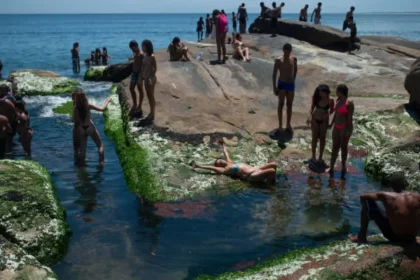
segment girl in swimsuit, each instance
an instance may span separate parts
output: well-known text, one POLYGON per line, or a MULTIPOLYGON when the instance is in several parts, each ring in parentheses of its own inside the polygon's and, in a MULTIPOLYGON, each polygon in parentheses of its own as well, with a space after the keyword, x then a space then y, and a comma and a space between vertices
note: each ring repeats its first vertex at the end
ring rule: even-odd
POLYGON ((75 100, 73 108, 73 115, 72 117, 74 125, 74 130, 73 137, 77 138, 72 140, 77 143, 77 147, 75 147, 75 156, 77 164, 83 164, 85 160, 87 144, 87 140, 88 136, 94 141, 98 149, 100 163, 103 164, 104 160, 104 152, 103 147, 100 136, 96 128, 91 119, 90 115, 90 111, 93 110, 103 112, 107 107, 111 101, 109 97, 105 102, 103 107, 99 107, 89 104, 88 100, 84 91, 79 88, 73 95, 75 100))
POLYGON ((323 155, 325 147, 326 140, 326 136, 329 125, 329 115, 334 112, 334 100, 330 96, 330 89, 328 85, 324 84, 320 84, 316 89, 313 96, 311 108, 309 114, 307 121, 307 125, 311 125, 312 135, 312 163, 316 164, 319 163, 326 167, 326 165, 323 159, 323 155), (316 157, 316 152, 318 141, 319 140, 320 144, 319 157, 317 161, 316 157))
POLYGON ((155 98, 154 96, 155 86, 157 82, 156 76, 157 66, 156 60, 154 54, 152 41, 148 40, 144 40, 142 43, 142 49, 144 54, 143 65, 140 73, 140 77, 141 81, 144 85, 149 102, 150 108, 150 112, 144 121, 152 123, 154 121, 155 113, 155 98))
POLYGON ((270 184, 275 184, 275 180, 277 169, 277 165, 275 162, 271 162, 264 165, 256 168, 246 164, 233 161, 231 159, 223 140, 218 141, 222 144, 223 148, 223 152, 226 160, 222 159, 216 159, 214 166, 203 166, 193 163, 192 164, 192 169, 198 169, 209 170, 219 174, 235 177, 245 181, 252 182, 266 182, 270 184))
POLYGON ((337 88, 336 93, 338 98, 337 99, 335 109, 335 113, 332 124, 333 128, 332 138, 333 142, 332 152, 329 172, 332 179, 334 175, 334 168, 338 155, 338 154, 341 149, 341 160, 342 164, 341 179, 345 180, 345 176, 347 171, 346 165, 348 154, 348 147, 349 141, 353 131, 353 125, 354 103, 348 97, 348 89, 346 85, 341 84, 337 88))
POLYGON ((225 14, 222 13, 218 10, 214 10, 213 13, 213 17, 216 24, 216 41, 217 45, 218 61, 220 63, 225 63, 226 59, 226 37, 228 30, 228 20, 225 14), (223 60, 222 58, 223 55, 223 60))
POLYGON ((102 64, 104 65, 108 65, 108 60, 112 57, 108 54, 107 49, 106 47, 103 48, 102 57, 102 64))
POLYGON ((241 34, 237 34, 233 33, 232 36, 233 40, 233 44, 232 42, 235 51, 233 56, 238 59, 243 59, 241 60, 246 61, 250 62, 251 60, 250 55, 249 48, 244 46, 242 41, 242 37, 241 34))

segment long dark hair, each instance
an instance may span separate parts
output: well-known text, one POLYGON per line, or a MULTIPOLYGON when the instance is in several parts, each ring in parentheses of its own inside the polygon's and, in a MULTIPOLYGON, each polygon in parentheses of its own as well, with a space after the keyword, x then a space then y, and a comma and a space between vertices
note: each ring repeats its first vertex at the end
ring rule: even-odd
POLYGON ((319 102, 321 99, 320 92, 326 92, 329 96, 330 92, 330 89, 328 85, 324 84, 321 84, 317 86, 314 93, 312 103, 313 101, 313 106, 316 106, 319 102))
POLYGON ((142 46, 144 46, 146 54, 150 56, 154 53, 153 45, 151 41, 149 40, 145 40, 142 42, 142 46))
POLYGON ((340 84, 339 86, 338 84, 336 91, 341 93, 344 97, 348 98, 348 91, 349 93, 348 87, 344 84, 340 84))
POLYGON ((82 121, 85 121, 88 114, 89 107, 89 103, 85 92, 83 91, 81 92, 80 92, 75 96, 76 98, 76 109, 82 121))

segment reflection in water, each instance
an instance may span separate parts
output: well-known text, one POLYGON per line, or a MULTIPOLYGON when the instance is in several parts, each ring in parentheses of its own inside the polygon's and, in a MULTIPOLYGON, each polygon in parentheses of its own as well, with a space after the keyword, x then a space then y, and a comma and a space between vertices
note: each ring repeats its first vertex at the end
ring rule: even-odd
POLYGON ((82 167, 78 168, 77 175, 77 180, 75 183, 75 187, 77 191, 81 194, 80 198, 75 201, 75 202, 83 207, 85 213, 90 213, 94 211, 97 205, 97 201, 96 197, 99 191, 98 192, 97 186, 101 183, 103 179, 101 175, 103 170, 99 165, 96 169, 96 172, 90 173, 87 169, 87 167, 82 167))

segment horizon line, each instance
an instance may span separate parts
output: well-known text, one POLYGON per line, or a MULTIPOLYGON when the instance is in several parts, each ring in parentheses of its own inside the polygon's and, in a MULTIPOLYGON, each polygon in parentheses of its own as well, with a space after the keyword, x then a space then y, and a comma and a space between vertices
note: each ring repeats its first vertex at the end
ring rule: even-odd
MULTIPOLYGON (((198 12, 178 13, 162 12, 140 13, 126 13, 122 12, 104 13, 93 13, 89 12, 83 13, 85 12, 79 13, 1 13, 0 11, 0 15, 156 15, 160 14, 175 15, 205 14, 209 12, 198 12)), ((373 12, 359 12, 356 14, 420 14, 420 11, 396 11, 398 12, 392 11, 377 11, 373 12)), ((323 12, 323 14, 341 14, 346 12, 323 12)), ((299 12, 294 13, 290 12, 282 14, 299 14, 299 12)), ((260 14, 257 12, 251 12, 248 14, 260 14)))

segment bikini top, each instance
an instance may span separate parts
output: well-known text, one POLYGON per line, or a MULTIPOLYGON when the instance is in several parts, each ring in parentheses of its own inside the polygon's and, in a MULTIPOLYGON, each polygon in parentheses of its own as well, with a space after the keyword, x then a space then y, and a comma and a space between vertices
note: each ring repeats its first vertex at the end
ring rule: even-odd
POLYGON ((316 108, 321 109, 327 111, 330 109, 330 105, 329 104, 326 106, 321 106, 318 104, 317 103, 316 108))
POLYGON ((347 103, 347 99, 345 99, 343 104, 339 107, 335 106, 337 107, 335 109, 336 113, 344 115, 347 115, 348 113, 347 103))

